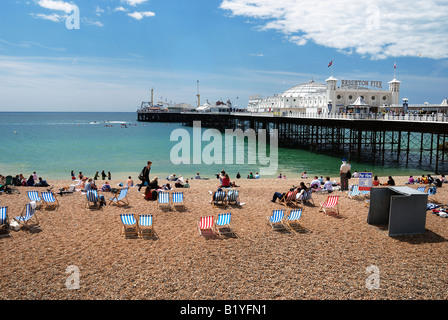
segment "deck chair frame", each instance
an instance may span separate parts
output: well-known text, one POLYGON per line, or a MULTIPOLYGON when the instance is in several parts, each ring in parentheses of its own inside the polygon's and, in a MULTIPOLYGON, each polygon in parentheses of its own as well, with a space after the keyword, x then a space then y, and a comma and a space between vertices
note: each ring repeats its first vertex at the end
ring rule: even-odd
POLYGON ((303 212, 303 209, 299 208, 301 209, 293 209, 285 218, 285 223, 291 230, 293 227, 293 225, 297 225, 298 224, 303 212))
POLYGON ((298 204, 303 204, 307 202, 312 202, 314 206, 314 201, 312 197, 313 192, 312 191, 311 189, 306 189, 308 190, 305 190, 301 197, 298 198, 298 200, 296 196, 296 201, 294 201, 298 204))
POLYGON ((36 209, 39 209, 43 202, 42 198, 39 196, 39 192, 35 190, 31 191, 27 191, 28 200, 33 201, 36 203, 36 209))
POLYGON ((216 191, 212 196, 212 206, 214 207, 221 206, 221 205, 225 207, 227 206, 227 202, 226 193, 225 191, 216 191))
POLYGON ((8 207, 4 206, 6 207, 0 207, 0 229, 6 230, 6 233, 4 234, 0 234, 0 238, 5 237, 11 236, 9 228, 8 208, 8 207))
POLYGON ((157 197, 157 205, 158 209, 161 209, 166 206, 167 208, 171 210, 171 206, 170 193, 169 191, 159 191, 157 197))
POLYGON ((218 216, 215 222, 215 224, 214 228, 217 234, 221 236, 226 234, 230 234, 234 235, 235 234, 232 228, 231 223, 231 213, 220 213, 222 214, 218 214, 218 216))
POLYGON ((288 228, 285 225, 284 220, 285 210, 283 209, 274 209, 270 217, 269 215, 267 218, 268 222, 272 229, 277 230, 284 230, 288 228))
POLYGON ((155 235, 154 226, 154 219, 153 215, 147 214, 140 214, 138 218, 138 237, 140 238, 144 238, 151 237, 155 235))
POLYGON ((120 214, 120 219, 121 223, 120 230, 120 235, 128 236, 129 235, 133 236, 137 236, 138 230, 138 223, 134 214, 126 213, 124 214, 120 214))
POLYGON ((362 192, 359 189, 359 185, 352 185, 349 189, 347 193, 347 196, 351 199, 358 198, 362 198, 363 196, 362 192))
POLYGON ((46 191, 42 191, 41 194, 42 201, 44 206, 44 209, 47 210, 50 208, 52 208, 56 209, 59 207, 59 203, 53 192, 49 191, 45 192, 46 191))
POLYGON ((39 228, 39 222, 36 213, 36 208, 32 208, 31 202, 27 204, 26 204, 22 211, 20 215, 14 218, 14 220, 18 222, 23 228, 29 230, 33 230, 39 228))
POLYGON ((339 195, 330 195, 325 202, 320 204, 320 208, 319 211, 322 212, 323 212, 327 215, 331 214, 329 213, 334 213, 337 215, 339 215, 339 204, 338 206, 339 199, 339 195))
POLYGON ((86 194, 86 200, 87 200, 86 204, 86 208, 89 209, 102 209, 102 207, 100 203, 99 194, 98 196, 97 190, 88 190, 86 194))
POLYGON ((171 201, 171 207, 173 208, 177 206, 180 206, 185 207, 184 198, 184 193, 182 192, 173 192, 171 195, 172 200, 171 201))
POLYGON ((234 189, 231 189, 227 191, 226 200, 229 205, 236 204, 234 205, 239 205, 240 203, 239 198, 239 194, 238 190, 234 189))
POLYGON ((295 206, 297 205, 296 198, 298 191, 297 189, 293 191, 288 191, 280 200, 279 198, 279 203, 286 206, 290 204, 294 205, 295 206))
POLYGON ((210 236, 214 235, 214 217, 212 216, 202 216, 198 222, 197 225, 199 233, 202 236, 210 236), (211 233, 210 234, 206 234, 207 231, 211 233))
POLYGON ((113 203, 120 207, 123 206, 129 206, 129 202, 127 197, 128 191, 129 193, 129 188, 120 188, 117 192, 113 197, 109 199, 109 205, 113 203))

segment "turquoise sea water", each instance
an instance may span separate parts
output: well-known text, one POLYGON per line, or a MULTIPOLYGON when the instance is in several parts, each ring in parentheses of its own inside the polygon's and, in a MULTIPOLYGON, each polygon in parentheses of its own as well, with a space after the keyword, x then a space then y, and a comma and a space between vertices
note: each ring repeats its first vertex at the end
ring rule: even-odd
MULTIPOLYGON (((224 157, 221 164, 174 164, 170 156, 171 151, 180 141, 170 141, 171 133, 177 129, 187 130, 193 136, 192 127, 184 127, 180 124, 148 123, 137 122, 137 112, 121 113, 86 113, 54 112, 30 113, 0 112, 0 174, 9 175, 23 174, 26 178, 35 171, 40 176, 46 179, 69 179, 71 170, 92 177, 96 171, 110 171, 113 179, 124 179, 129 175, 136 179, 139 173, 149 159, 153 162, 151 177, 156 175, 163 178, 173 173, 189 178, 199 172, 202 177, 214 178, 216 173, 224 169, 234 178, 238 171, 244 179, 251 172, 260 172, 261 163, 249 164, 246 158, 245 164, 225 164, 224 157)), ((338 175, 341 159, 337 157, 318 155, 306 151, 278 148, 278 169, 276 173, 266 177, 276 177, 280 172, 288 178, 298 178, 301 172, 306 171, 308 176, 321 175, 334 177, 338 175)), ((366 170, 380 176, 395 175, 421 174, 420 171, 407 168, 381 167, 374 167, 368 164, 352 164, 352 169, 360 171, 366 170)), ((207 147, 211 142, 202 142, 202 148, 207 147)), ((245 154, 255 151, 246 149, 245 154)), ((223 150, 223 155, 230 150, 223 150)))

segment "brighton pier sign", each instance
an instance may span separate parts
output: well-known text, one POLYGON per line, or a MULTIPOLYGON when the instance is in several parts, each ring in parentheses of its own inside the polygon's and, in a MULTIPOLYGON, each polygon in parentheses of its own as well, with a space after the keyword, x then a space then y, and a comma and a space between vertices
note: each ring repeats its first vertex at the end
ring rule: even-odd
POLYGON ((375 87, 373 88, 378 88, 382 89, 382 81, 378 81, 360 80, 341 80, 341 87, 366 86, 375 87))

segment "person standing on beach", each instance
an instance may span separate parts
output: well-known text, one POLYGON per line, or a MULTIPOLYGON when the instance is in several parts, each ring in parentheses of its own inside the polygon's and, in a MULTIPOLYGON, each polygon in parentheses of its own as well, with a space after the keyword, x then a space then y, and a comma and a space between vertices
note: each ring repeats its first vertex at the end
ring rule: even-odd
POLYGON ((102 180, 105 180, 106 176, 106 174, 104 170, 103 170, 101 174, 102 176, 102 180))
POLYGON ((112 172, 108 171, 108 180, 111 180, 111 173, 112 172))
POLYGON ((150 181, 149 180, 149 176, 151 168, 152 162, 148 160, 147 164, 142 170, 139 176, 138 177, 141 181, 138 191, 140 191, 143 186, 144 186, 145 182, 149 185, 150 181))
POLYGON ((347 173, 350 171, 351 167, 348 163, 347 165, 346 159, 342 159, 342 164, 340 168, 340 177, 341 191, 347 191, 348 189, 348 180, 347 173))

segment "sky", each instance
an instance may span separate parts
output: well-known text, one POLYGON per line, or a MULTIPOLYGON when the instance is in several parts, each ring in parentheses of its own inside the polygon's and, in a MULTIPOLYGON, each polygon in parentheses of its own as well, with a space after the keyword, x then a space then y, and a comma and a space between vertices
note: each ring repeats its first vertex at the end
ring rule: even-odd
POLYGON ((382 81, 384 89, 394 77, 401 81, 400 98, 409 98, 409 104, 439 104, 447 97, 448 45, 448 1, 402 0, 187 0, 1 0, 0 5, 0 111, 88 111, 135 112, 143 101, 150 101, 152 88, 155 102, 184 103, 196 106, 198 89, 200 96, 200 103, 231 100, 234 106, 245 108, 251 95, 270 96, 281 93, 298 84, 312 80, 323 83, 331 74, 339 80, 359 80, 382 81))

